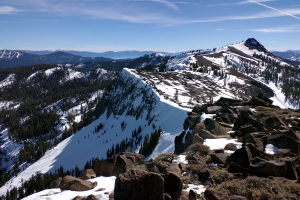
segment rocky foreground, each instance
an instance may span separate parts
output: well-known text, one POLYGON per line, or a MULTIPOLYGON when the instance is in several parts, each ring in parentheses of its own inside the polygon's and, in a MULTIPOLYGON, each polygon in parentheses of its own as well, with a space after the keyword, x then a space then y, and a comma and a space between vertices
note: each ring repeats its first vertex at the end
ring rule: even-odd
MULTIPOLYGON (((92 169, 85 170, 80 178, 68 176, 55 180, 50 187, 62 190, 81 191, 86 191, 94 189, 97 185, 90 181, 97 177, 116 177, 114 191, 105 193, 106 199, 125 200, 194 200, 198 199, 215 200, 232 199, 230 200, 263 199, 300 199, 300 112, 295 110, 283 109, 273 106, 271 101, 260 95, 247 102, 223 98, 213 104, 207 104, 195 107, 189 114, 184 124, 184 130, 175 140, 175 154, 162 154, 154 159, 148 160, 142 155, 134 153, 122 153, 106 160, 95 159, 92 169), (219 142, 222 138, 237 142, 227 144, 224 148, 211 150, 214 148, 204 145, 211 141, 219 142), (240 141, 242 146, 237 145, 240 141)), ((95 195, 79 196, 73 198, 77 200, 83 199, 90 200, 99 198, 95 195)), ((101 188, 97 191, 105 190, 101 188)))

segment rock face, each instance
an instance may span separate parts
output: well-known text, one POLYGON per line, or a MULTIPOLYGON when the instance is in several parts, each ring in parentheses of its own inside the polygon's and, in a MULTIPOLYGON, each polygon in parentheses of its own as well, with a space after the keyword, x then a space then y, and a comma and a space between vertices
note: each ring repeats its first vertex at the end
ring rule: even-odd
POLYGON ((123 200, 125 199, 136 200, 164 200, 164 180, 162 176, 156 173, 149 172, 138 170, 130 170, 125 173, 118 176, 116 180, 114 192, 114 200, 123 200))
POLYGON ((60 189, 63 190, 80 191, 85 191, 93 189, 96 185, 97 184, 87 181, 83 180, 70 176, 66 176, 64 177, 63 177, 59 186, 60 189))

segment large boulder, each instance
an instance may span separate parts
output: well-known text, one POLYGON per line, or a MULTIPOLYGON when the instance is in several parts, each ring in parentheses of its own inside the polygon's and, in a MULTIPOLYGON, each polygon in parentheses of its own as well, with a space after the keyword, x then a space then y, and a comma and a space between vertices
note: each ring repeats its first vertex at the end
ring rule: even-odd
POLYGON ((230 172, 237 173, 238 173, 241 171, 234 171, 239 169, 243 170, 241 172, 244 172, 246 167, 248 169, 252 161, 255 157, 259 157, 268 160, 270 157, 266 154, 258 149, 252 144, 246 144, 245 146, 240 149, 236 150, 233 154, 230 155, 226 161, 226 163, 230 172))
POLYGON ((199 114, 195 112, 190 112, 189 111, 188 116, 185 120, 183 126, 186 131, 189 128, 193 128, 196 124, 200 122, 200 114, 199 114))
POLYGON ((193 190, 191 189, 189 192, 189 200, 197 200, 197 193, 193 190))
POLYGON ((266 160, 258 158, 254 159, 256 160, 253 160, 250 166, 250 173, 251 173, 257 176, 266 177, 270 176, 277 177, 283 177, 291 179, 297 179, 297 174, 296 170, 293 165, 291 160, 288 159, 275 161, 276 160, 266 160))
POLYGON ((133 200, 164 200, 164 180, 162 176, 156 173, 148 172, 140 170, 130 170, 125 173, 119 175, 116 180, 115 184, 114 193, 114 199, 117 200, 126 200, 124 199, 133 200))
POLYGON ((242 137, 251 133, 256 132, 257 132, 257 128, 255 127, 251 124, 245 124, 241 126, 240 126, 239 130, 239 134, 237 134, 241 137, 242 137))
POLYGON ((94 170, 92 169, 86 169, 81 175, 80 179, 86 180, 94 178, 96 178, 96 174, 94 170))
POLYGON ((86 200, 97 200, 97 199, 94 195, 91 195, 87 196, 86 200))
POLYGON ((130 153, 126 152, 127 153, 122 153, 116 156, 114 166, 114 168, 112 173, 116 176, 119 174, 124 173, 129 170, 132 169, 141 169, 145 168, 143 164, 144 164, 144 156, 139 154, 134 153, 130 153))
POLYGON ((248 103, 248 105, 256 107, 261 106, 267 106, 265 107, 272 105, 272 102, 271 104, 268 102, 267 102, 263 99, 257 97, 253 97, 248 103))
POLYGON ((236 145, 232 143, 228 143, 224 148, 224 150, 232 151, 236 151, 237 149, 236 145))
POLYGON ((210 114, 215 114, 220 110, 223 108, 220 106, 209 106, 211 107, 207 107, 207 113, 210 114))
POLYGON ((252 144, 247 144, 242 148, 237 150, 226 160, 227 166, 229 171, 233 173, 243 173, 246 171, 254 175, 264 177, 272 176, 277 177, 284 177, 290 179, 297 179, 296 163, 297 164, 296 160, 291 158, 287 158, 273 159, 273 157, 261 151, 252 144))
POLYGON ((164 192, 170 195, 172 199, 173 200, 178 200, 180 197, 182 191, 183 183, 181 179, 176 174, 172 173, 168 173, 163 176, 164 180, 164 192))
POLYGON ((193 108, 192 112, 194 113, 201 114, 206 112, 207 111, 207 107, 210 105, 206 104, 203 104, 205 105, 200 105, 202 106, 197 105, 193 108))
POLYGON ((175 137, 175 149, 174 153, 176 154, 180 154, 186 150, 191 144, 198 143, 203 143, 204 141, 204 139, 198 134, 196 134, 190 130, 186 131, 181 132, 181 134, 175 137))
POLYGON ((59 188, 60 184, 61 184, 62 178, 60 177, 51 182, 50 186, 48 187, 53 188, 59 188))
MULTIPOLYGON (((198 137, 205 139, 215 139, 216 137, 216 135, 215 135, 209 131, 204 129, 206 128, 202 125, 204 124, 198 123, 200 124, 197 124, 193 131, 194 135, 198 135, 198 137)), ((200 142, 201 144, 201 141, 200 142)))
POLYGON ((163 174, 167 174, 172 173, 178 176, 182 175, 181 174, 181 170, 178 164, 178 163, 173 162, 172 157, 172 155, 164 154, 160 156, 159 156, 152 161, 147 164, 147 169, 150 171, 163 174))
POLYGON ((214 105, 223 106, 239 106, 243 105, 243 102, 241 100, 231 99, 223 97, 222 96, 219 100, 214 103, 214 105))
POLYGON ((183 152, 184 152, 187 147, 187 146, 186 142, 187 144, 186 140, 188 139, 185 139, 185 141, 183 141, 187 133, 187 131, 182 131, 179 135, 175 137, 174 144, 175 142, 175 148, 174 152, 175 154, 179 154, 183 152))
POLYGON ((232 108, 228 107, 224 107, 216 113, 216 119, 220 122, 222 122, 230 124, 234 123, 235 119, 236 121, 237 116, 236 111, 232 108))
POLYGON ((209 156, 211 156, 211 162, 218 164, 225 164, 227 159, 229 156, 229 154, 223 153, 213 153, 209 156))
POLYGON ((215 191, 208 188, 208 189, 205 190, 204 195, 205 199, 208 200, 221 200, 221 198, 217 195, 215 191))
POLYGON ((93 188, 98 184, 94 183, 70 176, 65 176, 61 181, 59 188, 62 190, 81 191, 85 191, 93 189, 93 188))
POLYGON ((275 134, 277 135, 272 135, 267 138, 267 142, 268 144, 272 144, 277 147, 279 148, 286 149, 290 149, 291 151, 292 152, 297 154, 300 153, 300 141, 295 138, 290 135, 292 134, 275 134))
POLYGON ((235 121, 234 126, 234 130, 239 131, 240 131, 241 127, 242 127, 245 125, 253 125, 251 126, 255 128, 255 131, 264 131, 263 124, 263 123, 259 121, 254 117, 252 112, 251 112, 249 107, 245 106, 243 107, 239 107, 238 110, 238 117, 235 121))
POLYGON ((283 130, 288 129, 287 125, 278 117, 274 116, 264 116, 266 117, 262 117, 261 120, 263 121, 264 125, 267 129, 268 130, 273 131, 274 129, 277 130, 283 130))
POLYGON ((217 136, 222 135, 226 135, 227 133, 226 129, 225 129, 221 126, 219 125, 217 121, 216 121, 212 119, 208 118, 204 120, 203 123, 205 127, 205 129, 212 133, 212 134, 217 136))
POLYGON ((97 176, 107 176, 105 177, 111 176, 113 175, 114 163, 114 159, 110 158, 110 159, 103 160, 97 159, 94 160, 93 164, 93 168, 96 173, 97 176))

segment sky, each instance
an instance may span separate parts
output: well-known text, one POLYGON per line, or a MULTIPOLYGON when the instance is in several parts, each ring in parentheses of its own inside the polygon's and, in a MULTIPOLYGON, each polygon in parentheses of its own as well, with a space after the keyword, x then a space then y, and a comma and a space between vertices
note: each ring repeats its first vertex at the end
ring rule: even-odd
POLYGON ((204 49, 218 47, 243 41, 250 37, 254 37, 269 49, 274 50, 300 49, 300 0, 0 0, 0 49, 56 50, 57 49, 91 51, 99 52, 112 50, 116 51, 125 50, 146 50, 175 52, 196 49, 204 49))

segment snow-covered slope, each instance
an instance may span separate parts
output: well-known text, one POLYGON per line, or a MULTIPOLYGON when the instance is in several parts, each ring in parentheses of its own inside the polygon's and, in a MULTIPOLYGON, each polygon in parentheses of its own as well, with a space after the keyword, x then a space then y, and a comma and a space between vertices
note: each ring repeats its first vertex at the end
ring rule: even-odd
POLYGON ((4 80, 0 81, 0 89, 3 87, 9 86, 10 85, 14 82, 15 78, 15 74, 9 74, 4 80))
POLYGON ((23 144, 19 144, 15 142, 10 139, 8 134, 8 130, 6 127, 4 130, 2 126, 0 126, 0 146, 1 154, 0 161, 2 168, 11 169, 15 161, 18 157, 19 152, 23 146, 23 144))
MULTIPOLYGON (((43 157, 6 183, 0 190, 1 195, 11 188, 20 186, 23 181, 27 180, 38 172, 45 173, 53 171, 61 166, 67 169, 71 169, 77 166, 82 169, 85 163, 95 157, 105 158, 108 149, 124 140, 132 138, 132 132, 140 127, 141 131, 140 136, 143 137, 150 134, 159 128, 164 132, 161 138, 161 142, 158 148, 160 152, 174 152, 174 138, 183 130, 182 126, 183 122, 186 117, 187 110, 165 99, 155 92, 152 87, 148 85, 136 74, 134 70, 125 69, 122 73, 122 84, 125 84, 123 88, 128 88, 132 87, 132 92, 129 93, 121 88, 117 88, 110 96, 112 103, 115 106, 113 112, 109 109, 102 114, 99 118, 89 125, 57 145, 55 148, 47 152, 43 157), (101 123, 104 127, 99 132, 95 132, 95 128, 101 123), (121 126, 122 122, 125 126, 121 126)), ((136 146, 128 149, 130 151, 139 151, 140 142, 135 141, 136 146)))
MULTIPOLYGON (((300 79, 300 68, 287 63, 266 50, 264 46, 254 39, 251 38, 243 42, 218 48, 212 50, 198 51, 194 51, 179 55, 169 60, 165 67, 170 71, 179 70, 172 73, 178 76, 179 81, 191 74, 188 78, 191 79, 190 83, 186 80, 182 81, 181 85, 185 84, 186 89, 188 85, 197 84, 197 89, 201 88, 207 88, 207 90, 214 88, 216 84, 220 87, 219 91, 211 92, 214 94, 208 94, 215 100, 217 96, 224 96, 240 98, 247 98, 254 95, 258 90, 255 92, 249 92, 256 87, 272 91, 260 91, 273 100, 275 105, 285 108, 296 108, 300 106, 300 99, 297 93, 297 85, 300 79), (204 79, 207 79, 205 84, 204 79), (186 76, 182 76, 184 73, 186 76)), ((167 81, 159 80, 159 83, 155 83, 155 78, 153 81, 159 90, 162 85, 171 85, 167 81)), ((189 94, 195 93, 198 90, 193 89, 189 94)), ((172 92, 166 86, 167 92, 172 92)), ((200 96, 206 96, 206 92, 200 96)), ((191 98, 193 96, 187 95, 191 98)), ((178 93, 180 94, 180 89, 178 93)))
POLYGON ((22 53, 18 51, 6 50, 0 50, 0 59, 13 60, 11 59, 19 58, 22 54, 22 53))

